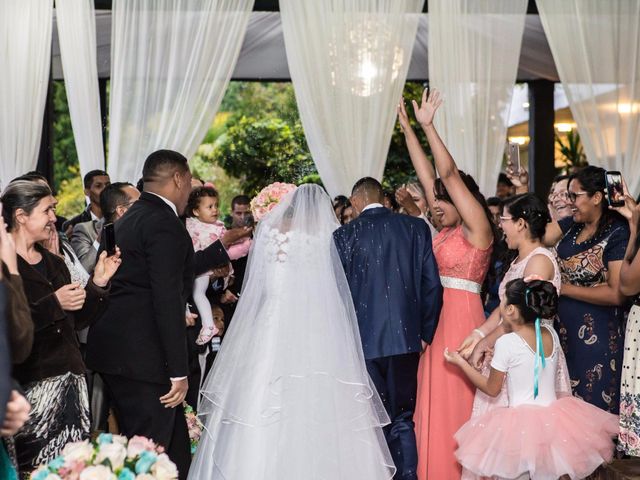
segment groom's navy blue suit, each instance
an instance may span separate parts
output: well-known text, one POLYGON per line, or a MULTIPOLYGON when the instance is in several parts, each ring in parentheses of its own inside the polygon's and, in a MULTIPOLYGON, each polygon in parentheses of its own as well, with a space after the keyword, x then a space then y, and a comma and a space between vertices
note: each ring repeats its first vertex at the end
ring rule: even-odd
POLYGON ((423 341, 430 343, 435 333, 442 302, 442 289, 432 248, 430 232, 424 220, 394 213, 383 207, 365 209, 353 222, 343 226, 334 233, 334 238, 347 278, 356 310, 364 354, 368 371, 383 401, 391 419, 391 424, 385 428, 385 435, 398 472, 396 478, 411 480, 416 479, 417 453, 413 419, 417 387, 417 367, 423 341))

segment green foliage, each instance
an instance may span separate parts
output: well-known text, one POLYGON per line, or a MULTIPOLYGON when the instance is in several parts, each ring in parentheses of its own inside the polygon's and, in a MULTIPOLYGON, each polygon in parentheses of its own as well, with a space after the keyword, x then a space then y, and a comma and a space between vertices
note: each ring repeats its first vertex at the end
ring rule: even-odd
POLYGON ((71 177, 61 181, 56 197, 58 201, 56 210, 58 215, 68 218, 71 218, 81 212, 86 207, 84 191, 80 174, 78 168, 72 166, 70 169, 71 177), (73 174, 75 169, 75 176, 73 174))
POLYGON ((235 196, 243 193, 242 185, 238 179, 229 175, 221 166, 209 160, 211 153, 209 144, 202 144, 199 148, 195 156, 191 159, 190 164, 193 176, 202 180, 211 182, 215 185, 220 197, 219 208, 222 213, 221 217, 230 213, 231 200, 235 196))
POLYGON ((566 163, 561 173, 568 174, 575 173, 575 171, 588 165, 588 164, 581 141, 580 136, 576 129, 567 133, 567 138, 566 143, 557 135, 555 136, 555 140, 559 148, 560 152, 566 163))
MULTIPOLYGON (((218 115, 197 155, 200 164, 211 162, 220 165, 230 175, 239 179, 244 188, 244 193, 252 195, 271 182, 280 181, 295 183, 321 183, 306 142, 298 111, 292 83, 231 82, 225 95, 218 115)), ((383 182, 387 189, 415 179, 415 175, 400 127, 396 123, 392 137, 383 182)), ((420 100, 424 86, 418 83, 407 83, 403 94, 411 112, 410 99, 420 100)), ((418 134, 429 153, 424 134, 413 121, 418 134)))
POLYGON ((308 151, 300 123, 290 124, 280 118, 268 117, 260 119, 243 116, 231 125, 224 134, 217 139, 212 158, 230 174, 241 179, 247 194, 254 195, 266 184, 278 181, 302 184, 308 176, 316 173, 314 164, 308 151))
MULTIPOLYGON (((64 82, 56 80, 53 84, 53 105, 54 111, 53 134, 53 177, 54 183, 53 187, 56 192, 60 191, 65 180, 71 181, 79 175, 79 163, 72 128, 64 82)), ((69 182, 66 187, 73 185, 73 182, 69 182)))
MULTIPOLYGON (((391 140, 386 164, 382 183, 385 188, 390 189, 395 188, 403 184, 415 181, 417 178, 409 156, 402 130, 396 120, 391 140)), ((413 100, 420 102, 424 88, 424 84, 413 82, 406 82, 403 92, 403 96, 411 124, 419 139, 421 144, 427 155, 431 159, 431 151, 427 142, 426 136, 415 119, 411 102, 413 100)))

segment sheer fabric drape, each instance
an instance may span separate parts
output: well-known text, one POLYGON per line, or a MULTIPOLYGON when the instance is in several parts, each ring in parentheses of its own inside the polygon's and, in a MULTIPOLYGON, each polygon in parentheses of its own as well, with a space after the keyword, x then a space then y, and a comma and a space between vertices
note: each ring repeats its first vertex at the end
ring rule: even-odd
POLYGON ((0 181, 3 187, 12 179, 35 168, 39 149, 50 69, 53 0, 8 0, 0 2, 0 174, 0 181))
POLYGON ((559 2, 552 0, 537 0, 540 17, 587 156, 589 163, 611 170, 622 170, 632 195, 640 193, 640 102, 640 2, 636 0, 601 1, 597 0, 567 0, 559 2))
POLYGON ((113 0, 112 49, 112 69, 110 98, 109 153, 108 170, 113 180, 137 181, 141 174, 143 164, 149 153, 161 148, 173 149, 190 158, 195 152, 211 123, 223 97, 240 50, 254 0, 113 0))
POLYGON ((508 125, 508 117, 520 54, 527 4, 527 0, 429 0, 429 84, 443 92, 445 104, 435 122, 438 129, 459 167, 474 177, 483 193, 488 196, 495 195, 496 182, 501 167, 508 125))
POLYGON ((104 169, 105 163, 99 93, 97 66, 95 10, 93 2, 84 0, 56 0, 56 17, 65 85, 80 168, 82 176, 94 169, 104 169))
POLYGON ((307 141, 319 173, 330 195, 349 194, 354 182, 364 176, 382 177, 396 114, 396 108, 405 82, 423 0, 280 0, 280 7, 288 64, 307 141))

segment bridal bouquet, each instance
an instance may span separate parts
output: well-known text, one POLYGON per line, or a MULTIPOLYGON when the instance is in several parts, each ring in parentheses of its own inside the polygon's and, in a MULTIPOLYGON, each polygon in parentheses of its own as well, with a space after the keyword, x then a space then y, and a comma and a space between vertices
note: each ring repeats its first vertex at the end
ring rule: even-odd
POLYGON ((188 404, 185 402, 183 403, 185 415, 190 440, 191 450, 191 454, 194 455, 196 451, 200 438, 202 433, 203 425, 194 409, 188 404))
POLYGON ((295 185, 286 183, 275 182, 262 189, 255 198, 252 199, 250 206, 255 220, 258 221, 276 206, 285 195, 297 188, 295 185))
POLYGON ((31 480, 174 480, 178 478, 178 471, 176 466, 164 452, 164 448, 155 444, 152 440, 141 436, 135 436, 128 440, 123 436, 102 433, 94 442, 85 441, 69 443, 63 448, 61 455, 48 463, 37 468, 31 475, 31 480))

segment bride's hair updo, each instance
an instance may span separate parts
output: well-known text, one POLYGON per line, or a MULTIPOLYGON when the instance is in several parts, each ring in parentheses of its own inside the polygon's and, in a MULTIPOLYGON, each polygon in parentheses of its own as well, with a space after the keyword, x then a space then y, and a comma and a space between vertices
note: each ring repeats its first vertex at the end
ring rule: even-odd
POLYGON ((551 282, 540 280, 534 280, 526 282, 522 279, 516 279, 507 283, 505 292, 507 305, 514 305, 518 308, 525 323, 531 323, 535 322, 536 318, 545 319, 553 318, 557 312, 558 300, 557 290, 551 282))

